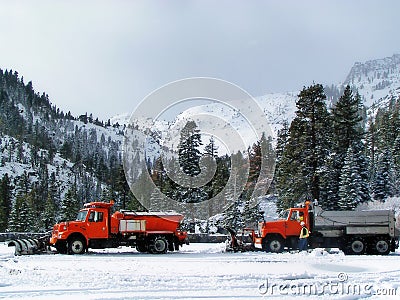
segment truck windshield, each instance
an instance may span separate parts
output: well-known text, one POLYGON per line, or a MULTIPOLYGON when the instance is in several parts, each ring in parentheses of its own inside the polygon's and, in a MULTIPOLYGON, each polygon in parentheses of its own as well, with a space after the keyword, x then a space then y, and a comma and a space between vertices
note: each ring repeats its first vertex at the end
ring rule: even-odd
POLYGON ((290 210, 284 210, 286 211, 282 211, 279 215, 279 219, 283 219, 287 220, 290 210))
POLYGON ((86 211, 80 211, 77 216, 76 219, 76 221, 85 221, 86 219, 86 218, 88 211, 84 210, 86 211))

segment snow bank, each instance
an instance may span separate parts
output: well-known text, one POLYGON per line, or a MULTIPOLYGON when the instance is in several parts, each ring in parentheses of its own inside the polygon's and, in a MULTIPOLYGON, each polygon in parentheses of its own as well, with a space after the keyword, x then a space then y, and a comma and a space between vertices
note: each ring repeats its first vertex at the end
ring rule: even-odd
POLYGON ((13 248, 9 248, 4 244, 0 244, 0 299, 68 299, 72 297, 82 299, 258 299, 273 297, 280 299, 301 298, 305 296, 310 299, 335 299, 342 298, 357 299, 365 297, 372 299, 397 299, 400 294, 400 286, 398 278, 400 277, 399 252, 388 256, 344 256, 342 252, 317 249, 310 252, 271 254, 262 252, 226 253, 223 244, 193 244, 183 247, 182 251, 160 255, 141 254, 130 248, 122 248, 91 251, 87 254, 74 256, 57 254, 13 257, 13 248))

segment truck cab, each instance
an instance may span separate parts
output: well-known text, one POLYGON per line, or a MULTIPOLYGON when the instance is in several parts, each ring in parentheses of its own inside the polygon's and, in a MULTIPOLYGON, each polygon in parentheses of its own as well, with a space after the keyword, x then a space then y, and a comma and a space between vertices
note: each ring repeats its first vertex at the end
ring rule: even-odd
POLYGON ((272 221, 264 221, 259 223, 258 236, 255 240, 256 247, 261 248, 266 251, 279 253, 283 251, 284 247, 295 248, 297 247, 299 234, 301 229, 300 223, 303 221, 308 229, 311 229, 311 223, 310 213, 312 210, 312 205, 307 201, 304 205, 282 211, 279 216, 278 220, 272 221))
POLYGON ((108 238, 108 213, 107 209, 102 208, 98 207, 92 208, 86 208, 80 211, 75 222, 83 222, 86 228, 85 232, 88 237, 95 238, 108 238))
POLYGON ((78 254, 83 252, 87 248, 89 241, 99 239, 109 239, 109 230, 110 208, 114 203, 93 202, 91 203, 85 204, 84 208, 79 211, 75 220, 73 221, 63 222, 54 225, 52 235, 49 243, 56 248, 58 252, 63 253, 69 252, 78 254))

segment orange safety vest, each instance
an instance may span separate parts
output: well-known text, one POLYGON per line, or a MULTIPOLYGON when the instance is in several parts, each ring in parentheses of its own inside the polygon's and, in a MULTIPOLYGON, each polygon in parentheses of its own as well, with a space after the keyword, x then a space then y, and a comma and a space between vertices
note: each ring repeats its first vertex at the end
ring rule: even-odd
POLYGON ((306 227, 302 227, 299 238, 308 238, 309 236, 309 231, 306 227))

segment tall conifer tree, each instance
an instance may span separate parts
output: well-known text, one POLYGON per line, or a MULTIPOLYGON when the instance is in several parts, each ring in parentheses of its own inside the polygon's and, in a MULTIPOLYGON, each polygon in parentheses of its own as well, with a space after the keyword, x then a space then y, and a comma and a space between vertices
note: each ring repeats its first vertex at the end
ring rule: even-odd
POLYGON ((303 198, 308 198, 319 199, 321 191, 321 182, 325 179, 321 178, 322 171, 329 153, 331 138, 331 118, 326 106, 325 100, 326 98, 322 85, 316 84, 302 90, 299 95, 296 104, 297 109, 295 118, 292 122, 289 131, 289 137, 284 151, 281 157, 279 167, 286 169, 278 171, 277 186, 279 197, 280 207, 284 208, 292 205, 303 198))

